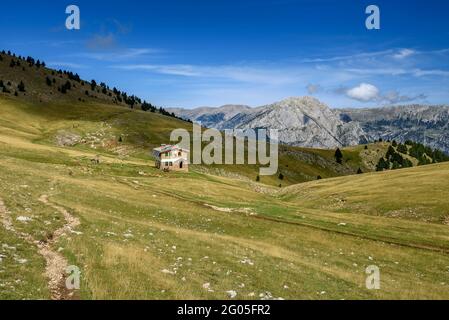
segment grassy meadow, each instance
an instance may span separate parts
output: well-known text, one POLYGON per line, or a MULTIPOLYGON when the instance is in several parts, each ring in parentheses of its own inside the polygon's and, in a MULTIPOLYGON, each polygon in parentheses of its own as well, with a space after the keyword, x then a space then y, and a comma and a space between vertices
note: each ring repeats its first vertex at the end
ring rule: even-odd
MULTIPOLYGON (((0 96, 0 195, 3 224, 0 228, 0 299, 50 299, 51 295, 45 273, 45 260, 28 238, 46 242, 64 223, 64 217, 55 206, 64 208, 81 221, 80 225, 59 238, 51 248, 81 270, 81 289, 72 297, 78 299, 230 299, 229 291, 235 291, 237 299, 449 299, 449 163, 385 172, 339 177, 335 171, 296 160, 286 152, 280 165, 297 174, 281 183, 291 186, 279 189, 277 177, 265 178, 256 184, 257 168, 241 166, 221 175, 213 174, 222 168, 195 168, 189 173, 164 173, 155 169, 148 154, 151 148, 168 139, 172 127, 189 127, 187 123, 159 115, 99 104, 62 105, 26 103, 0 96), (381 274, 381 290, 367 290, 365 269, 371 265, 379 266, 381 274), (298 184, 300 172, 309 177, 321 175, 326 179, 298 184), (72 136, 78 136, 84 143, 68 144, 72 136), (38 200, 43 195, 48 196, 49 204, 38 200)), ((358 148, 343 151, 357 167, 364 165, 358 148)), ((332 151, 302 149, 331 159, 332 151)), ((377 150, 385 146, 375 145, 368 147, 377 150)))

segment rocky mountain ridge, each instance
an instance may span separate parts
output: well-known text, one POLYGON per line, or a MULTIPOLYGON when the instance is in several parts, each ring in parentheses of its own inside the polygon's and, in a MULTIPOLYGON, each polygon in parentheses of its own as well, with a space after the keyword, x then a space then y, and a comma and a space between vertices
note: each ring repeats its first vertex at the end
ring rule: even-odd
POLYGON ((400 142, 412 140, 449 153, 449 106, 435 106, 413 105, 363 109, 333 109, 313 97, 293 97, 272 104, 255 108, 242 105, 227 105, 219 108, 175 109, 168 109, 177 115, 197 122, 201 122, 203 126, 216 128, 221 130, 228 129, 269 128, 279 130, 279 138, 282 143, 295 146, 322 148, 331 148, 361 144, 377 140, 381 138, 385 140, 396 140, 400 142))

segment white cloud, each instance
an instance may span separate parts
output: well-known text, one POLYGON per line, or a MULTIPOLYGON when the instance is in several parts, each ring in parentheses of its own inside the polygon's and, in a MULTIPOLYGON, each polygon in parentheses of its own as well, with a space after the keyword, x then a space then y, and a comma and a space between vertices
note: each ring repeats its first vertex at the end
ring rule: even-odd
POLYGON ((346 94, 349 98, 357 100, 363 102, 367 102, 374 101, 378 100, 380 96, 380 92, 378 88, 375 86, 371 84, 366 83, 362 83, 358 86, 353 88, 346 91, 346 94))
POLYGON ((423 94, 414 95, 414 96, 403 95, 399 92, 395 90, 383 93, 375 86, 371 84, 365 83, 361 83, 360 85, 350 89, 344 91, 347 97, 358 101, 365 102, 380 102, 392 104, 408 102, 418 100, 424 100, 428 97, 423 94))
POLYGON ((416 51, 409 49, 402 49, 397 53, 392 56, 396 59, 403 59, 415 54, 416 52, 416 51))

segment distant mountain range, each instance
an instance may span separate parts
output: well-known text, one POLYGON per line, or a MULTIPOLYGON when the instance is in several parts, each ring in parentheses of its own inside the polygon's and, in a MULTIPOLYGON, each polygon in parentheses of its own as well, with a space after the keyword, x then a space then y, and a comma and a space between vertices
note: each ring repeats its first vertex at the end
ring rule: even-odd
POLYGON ((282 143, 295 146, 322 148, 333 148, 361 144, 380 139, 402 142, 410 140, 449 152, 449 106, 435 106, 413 105, 364 109, 333 109, 313 97, 292 97, 276 103, 255 108, 242 105, 227 105, 217 108, 204 107, 189 110, 178 108, 168 109, 169 112, 173 112, 178 116, 197 122, 201 122, 203 126, 216 128, 221 130, 228 129, 270 128, 279 130, 279 138, 282 143))
POLYGON ((344 122, 356 122, 360 125, 370 141, 376 140, 380 138, 387 140, 395 140, 402 142, 410 140, 424 144, 433 148, 437 148, 449 154, 449 106, 445 105, 437 106, 413 105, 400 106, 368 109, 344 109, 334 110, 344 122))

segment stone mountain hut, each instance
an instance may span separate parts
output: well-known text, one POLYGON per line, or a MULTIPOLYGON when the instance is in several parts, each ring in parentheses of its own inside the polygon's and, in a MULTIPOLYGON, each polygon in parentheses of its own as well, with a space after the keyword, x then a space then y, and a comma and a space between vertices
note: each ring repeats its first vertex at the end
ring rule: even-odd
POLYGON ((161 145, 161 147, 153 149, 153 155, 155 158, 155 162, 156 168, 167 172, 172 171, 183 171, 188 172, 189 164, 189 156, 190 150, 182 148, 177 145, 161 145))

